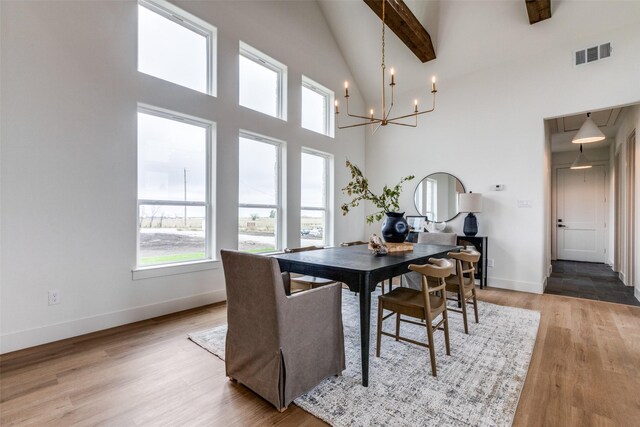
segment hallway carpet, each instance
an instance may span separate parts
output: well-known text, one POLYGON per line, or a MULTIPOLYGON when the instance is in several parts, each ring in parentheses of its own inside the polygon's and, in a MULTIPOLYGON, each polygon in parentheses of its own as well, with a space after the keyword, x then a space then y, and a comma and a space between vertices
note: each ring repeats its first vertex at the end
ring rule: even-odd
POLYGON ((606 264, 569 261, 554 261, 552 265, 552 272, 544 293, 603 301, 636 306, 640 306, 640 302, 634 297, 634 288, 625 286, 618 278, 616 273, 606 264))

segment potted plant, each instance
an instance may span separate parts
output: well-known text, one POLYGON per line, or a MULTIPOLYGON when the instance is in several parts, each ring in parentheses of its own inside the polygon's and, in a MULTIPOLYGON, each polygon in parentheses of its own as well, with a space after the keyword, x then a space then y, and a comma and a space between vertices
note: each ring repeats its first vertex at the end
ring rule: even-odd
POLYGON ((398 212, 399 208, 399 199, 402 189, 402 184, 407 181, 414 179, 413 175, 403 177, 398 184, 393 187, 384 186, 380 195, 374 194, 369 187, 368 179, 364 177, 360 169, 354 164, 347 160, 346 167, 351 171, 351 181, 341 190, 353 199, 349 202, 344 204, 340 207, 344 216, 350 209, 359 205, 361 201, 369 201, 380 210, 366 216, 367 223, 371 225, 374 221, 380 221, 384 216, 381 232, 382 236, 386 242, 395 243, 403 243, 409 231, 409 227, 404 217, 404 212, 398 212))

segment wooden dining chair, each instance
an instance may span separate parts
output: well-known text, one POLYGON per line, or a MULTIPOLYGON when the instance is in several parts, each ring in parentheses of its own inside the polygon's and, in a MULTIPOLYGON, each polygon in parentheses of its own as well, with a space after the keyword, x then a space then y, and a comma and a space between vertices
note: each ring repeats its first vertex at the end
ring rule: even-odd
POLYGON ((419 265, 411 264, 408 269, 422 274, 422 291, 403 287, 399 287, 384 295, 379 295, 376 356, 380 357, 382 335, 394 337, 396 341, 400 340, 429 348, 433 376, 437 376, 433 333, 438 329, 443 330, 445 336, 446 354, 450 356, 450 347, 446 298, 446 284, 445 279, 453 272, 453 264, 446 260, 432 258, 428 260, 434 264, 419 265), (400 336, 400 322, 405 322, 426 327, 428 344, 408 338, 400 336), (395 334, 382 331, 382 325, 383 321, 394 314, 396 315, 396 329, 395 334), (402 315, 420 319, 426 323, 422 323, 401 318, 402 315), (432 324, 438 316, 442 317, 436 324, 432 324), (390 314, 383 316, 384 310, 390 310, 390 314))
POLYGON ((460 252, 450 252, 446 255, 455 261, 456 265, 456 272, 455 276, 451 276, 446 282, 446 291, 456 293, 458 297, 459 308, 449 307, 449 310, 462 313, 465 334, 468 334, 467 309, 468 304, 473 305, 476 323, 480 323, 479 322, 475 283, 475 265, 479 260, 481 253, 474 251, 462 251, 460 252))
POLYGON ((353 241, 351 242, 344 242, 340 243, 340 247, 347 247, 364 244, 368 244, 368 242, 362 241, 353 241))
MULTIPOLYGON (((290 278, 292 288, 291 292, 293 293, 315 288, 335 283, 337 283, 336 281, 328 279, 306 275, 299 275, 293 274, 290 278), (294 290, 294 287, 303 288, 294 290)), ((325 249, 320 246, 305 246, 307 247, 291 248, 285 248, 284 253, 293 253, 325 249)))

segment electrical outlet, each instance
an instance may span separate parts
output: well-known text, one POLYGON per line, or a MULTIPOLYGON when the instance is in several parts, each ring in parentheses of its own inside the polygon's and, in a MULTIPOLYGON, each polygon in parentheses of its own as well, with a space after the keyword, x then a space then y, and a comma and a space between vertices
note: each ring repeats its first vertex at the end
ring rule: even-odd
POLYGON ((491 268, 494 267, 494 259, 487 259, 487 266, 491 268))
POLYGON ((60 302, 60 291, 58 290, 49 290, 48 293, 48 304, 51 305, 59 304, 60 302))

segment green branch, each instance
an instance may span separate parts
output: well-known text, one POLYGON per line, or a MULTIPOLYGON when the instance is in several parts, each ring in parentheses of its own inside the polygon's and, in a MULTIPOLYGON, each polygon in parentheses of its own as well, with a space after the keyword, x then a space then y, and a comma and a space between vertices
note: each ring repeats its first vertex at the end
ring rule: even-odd
POLYGON ((344 204, 340 207, 344 216, 352 209, 359 205, 361 201, 369 201, 380 210, 369 215, 367 215, 366 220, 368 224, 381 220, 386 212, 394 212, 399 210, 399 199, 402 189, 402 184, 407 181, 414 179, 413 175, 407 176, 401 179, 401 181, 392 188, 384 186, 382 192, 379 196, 373 193, 369 188, 368 179, 364 177, 360 169, 354 164, 347 160, 345 165, 351 171, 351 181, 341 190, 353 199, 349 202, 344 204))

